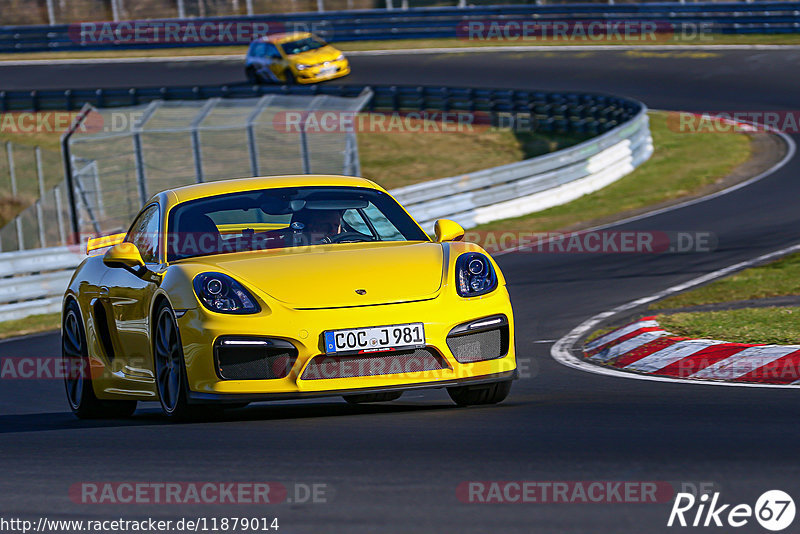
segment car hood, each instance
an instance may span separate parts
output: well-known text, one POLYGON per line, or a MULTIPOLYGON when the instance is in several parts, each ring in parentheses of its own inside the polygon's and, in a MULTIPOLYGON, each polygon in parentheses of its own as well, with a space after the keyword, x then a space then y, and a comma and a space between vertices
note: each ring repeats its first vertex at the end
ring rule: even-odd
POLYGON ((257 288, 273 298, 293 308, 310 309, 361 306, 420 300, 434 297, 441 287, 443 271, 443 247, 436 243, 390 243, 386 242, 312 246, 301 251, 289 249, 215 256, 213 264, 250 287, 257 288))
POLYGON ((299 63, 311 65, 335 60, 342 52, 337 49, 329 45, 315 50, 312 50, 289 56, 292 61, 299 63))

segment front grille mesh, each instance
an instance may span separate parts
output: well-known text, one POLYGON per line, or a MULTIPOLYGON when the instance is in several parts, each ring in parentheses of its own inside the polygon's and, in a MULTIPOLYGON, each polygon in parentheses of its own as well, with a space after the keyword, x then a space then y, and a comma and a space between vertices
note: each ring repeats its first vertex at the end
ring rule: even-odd
POLYGON ((447 338, 447 344, 456 359, 459 363, 469 363, 499 358, 507 353, 508 326, 504 327, 485 331, 455 336, 451 336, 447 338))
POLYGON ((301 379, 309 380, 358 377, 421 372, 445 369, 447 365, 439 354, 430 349, 424 349, 341 356, 318 356, 312 359, 303 372, 301 379))
POLYGON ((219 376, 224 379, 241 380, 277 379, 287 376, 296 358, 296 351, 286 348, 256 346, 258 347, 231 347, 221 346, 216 348, 219 376))

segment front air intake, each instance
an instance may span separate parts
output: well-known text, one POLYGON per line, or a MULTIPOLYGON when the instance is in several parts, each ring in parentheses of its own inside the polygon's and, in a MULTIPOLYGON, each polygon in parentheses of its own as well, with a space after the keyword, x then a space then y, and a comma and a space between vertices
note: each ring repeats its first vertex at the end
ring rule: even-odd
POLYGON ((279 339, 240 337, 224 337, 217 340, 214 348, 217 373, 220 378, 230 380, 251 380, 278 379, 286 377, 291 369, 297 357, 297 350, 291 343, 279 339))
POLYGON ((501 358, 508 354, 509 346, 509 326, 505 316, 496 316, 470 322, 458 326, 451 331, 447 338, 447 345, 458 363, 470 363, 501 358))
POLYGON ((345 378, 415 373, 445 369, 449 367, 442 357, 432 349, 424 348, 420 349, 340 356, 332 355, 321 355, 312 359, 302 374, 301 379, 309 380, 345 378))

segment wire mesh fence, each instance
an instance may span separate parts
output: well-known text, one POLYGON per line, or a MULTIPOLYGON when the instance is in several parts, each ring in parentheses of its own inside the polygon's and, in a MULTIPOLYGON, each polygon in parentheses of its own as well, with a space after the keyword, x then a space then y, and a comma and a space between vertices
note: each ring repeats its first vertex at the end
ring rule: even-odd
MULTIPOLYGON (((304 122, 317 111, 354 115, 363 108, 373 95, 367 90, 355 98, 322 95, 317 96, 271 94, 260 98, 228 99, 215 98, 196 101, 153 101, 144 105, 122 108, 89 109, 68 141, 78 229, 81 235, 124 231, 141 206, 155 193, 183 185, 251 176, 289 174, 360 174, 355 130, 350 129, 308 130, 304 122)), ((0 229, 0 251, 10 251, 65 244, 72 233, 69 191, 63 176, 63 162, 60 153, 33 147, 18 147, 6 142, 0 169, 0 194, 32 205, 0 229)))
POLYGON ((14 143, 7 141, 0 146, 0 197, 7 202, 30 206, 0 229, 0 250, 7 251, 61 244, 58 217, 63 215, 58 203, 61 199, 55 198, 58 194, 54 188, 63 178, 63 166, 59 151, 44 149, 38 146, 14 143))

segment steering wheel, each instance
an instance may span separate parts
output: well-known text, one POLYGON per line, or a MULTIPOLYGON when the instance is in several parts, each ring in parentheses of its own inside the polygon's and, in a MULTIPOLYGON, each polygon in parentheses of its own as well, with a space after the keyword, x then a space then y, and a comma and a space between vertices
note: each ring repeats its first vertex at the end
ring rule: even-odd
POLYGON ((347 231, 331 236, 327 236, 320 241, 323 243, 346 243, 363 242, 376 241, 373 237, 354 231, 347 231))

